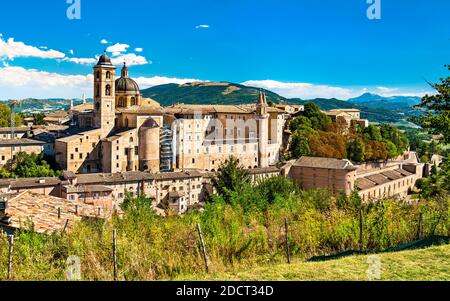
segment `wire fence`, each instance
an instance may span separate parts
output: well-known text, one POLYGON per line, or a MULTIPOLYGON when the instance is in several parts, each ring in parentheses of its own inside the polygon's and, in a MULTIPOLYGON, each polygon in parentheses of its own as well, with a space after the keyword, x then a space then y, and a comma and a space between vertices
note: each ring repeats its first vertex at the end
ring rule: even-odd
MULTIPOLYGON (((436 229, 440 226, 448 227, 448 223, 449 213, 436 213, 431 215, 420 212, 416 218, 404 220, 414 225, 411 229, 416 235, 411 237, 411 242, 415 240, 419 240, 425 237, 435 235, 436 229)), ((280 226, 280 232, 278 244, 284 246, 285 259, 287 264, 291 264, 295 255, 291 250, 297 249, 301 243, 292 239, 291 234, 295 226, 286 216, 280 226)), ((208 244, 199 222, 193 232, 197 232, 197 239, 195 243, 194 249, 197 248, 197 254, 199 254, 199 264, 203 264, 205 274, 210 272, 211 259, 208 253, 208 244)), ((14 247, 14 235, 8 235, 7 238, 6 254, 7 258, 6 277, 7 280, 14 280, 14 270, 15 262, 19 260, 14 247)), ((114 228, 111 242, 112 246, 111 262, 113 267, 111 273, 115 282, 122 278, 120 276, 119 263, 120 256, 118 253, 120 246, 117 239, 118 235, 118 230, 114 228)), ((367 236, 367 223, 365 220, 365 215, 362 208, 358 211, 359 223, 359 228, 358 251, 366 251, 365 246, 368 244, 364 241, 367 236)), ((5 245, 1 243, 5 241, 0 239, 0 254, 4 254, 5 245)), ((67 225, 67 221, 60 234, 65 236, 67 225)), ((122 262, 122 267, 127 264, 122 262)))

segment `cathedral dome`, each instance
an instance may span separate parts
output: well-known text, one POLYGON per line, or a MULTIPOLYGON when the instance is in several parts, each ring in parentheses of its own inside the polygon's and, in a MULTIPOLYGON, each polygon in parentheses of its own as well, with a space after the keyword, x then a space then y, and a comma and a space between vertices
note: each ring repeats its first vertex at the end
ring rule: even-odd
POLYGON ((99 57, 99 60, 97 64, 99 66, 103 66, 105 65, 109 66, 113 66, 110 58, 105 52, 104 54, 99 57))
POLYGON ((137 83, 132 79, 128 77, 128 68, 125 63, 123 69, 122 67, 121 77, 119 78, 115 81, 115 88, 116 92, 121 93, 134 94, 138 94, 140 93, 140 89, 137 83))

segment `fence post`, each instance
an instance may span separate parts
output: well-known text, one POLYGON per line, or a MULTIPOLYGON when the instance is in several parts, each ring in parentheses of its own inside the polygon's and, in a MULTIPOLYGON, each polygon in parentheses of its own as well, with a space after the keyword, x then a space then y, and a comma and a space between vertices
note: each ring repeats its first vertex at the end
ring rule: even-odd
POLYGON ((116 229, 113 229, 113 252, 114 270, 114 281, 118 281, 118 273, 117 256, 117 234, 116 229))
POLYGON ((290 252, 289 245, 289 237, 288 220, 289 219, 285 218, 285 243, 286 251, 287 263, 290 264, 291 264, 290 252))
POLYGON ((12 267, 13 253, 14 237, 13 235, 9 235, 8 238, 9 247, 8 262, 8 280, 11 280, 12 278, 12 267))
POLYGON ((423 214, 421 211, 419 214, 418 225, 417 236, 417 240, 420 240, 422 237, 422 228, 423 218, 423 214))
POLYGON ((69 220, 70 219, 66 219, 66 221, 64 225, 63 232, 64 233, 65 233, 68 226, 69 220))
POLYGON ((205 244, 202 233, 201 227, 199 223, 197 225, 198 232, 200 239, 202 247, 203 254, 205 267, 206 273, 209 273, 208 261, 207 256, 205 244))
POLYGON ((360 230, 359 237, 359 250, 362 251, 363 249, 363 210, 361 206, 359 213, 359 226, 360 230))

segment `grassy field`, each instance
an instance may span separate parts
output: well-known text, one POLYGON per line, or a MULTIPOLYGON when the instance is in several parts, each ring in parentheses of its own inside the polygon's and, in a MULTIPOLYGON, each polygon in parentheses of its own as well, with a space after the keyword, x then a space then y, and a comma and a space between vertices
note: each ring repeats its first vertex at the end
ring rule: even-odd
MULTIPOLYGON (((290 265, 286 264, 269 266, 264 266, 231 272, 221 273, 212 273, 208 275, 186 276, 180 277, 180 280, 228 280, 232 281, 243 280, 254 281, 258 280, 289 281, 364 281, 368 280, 367 272, 369 268, 368 255, 358 255, 332 260, 317 262, 294 262, 290 265)), ((450 245, 434 247, 419 250, 377 254, 381 261, 381 281, 416 281, 420 280, 427 281, 450 281, 450 245)))

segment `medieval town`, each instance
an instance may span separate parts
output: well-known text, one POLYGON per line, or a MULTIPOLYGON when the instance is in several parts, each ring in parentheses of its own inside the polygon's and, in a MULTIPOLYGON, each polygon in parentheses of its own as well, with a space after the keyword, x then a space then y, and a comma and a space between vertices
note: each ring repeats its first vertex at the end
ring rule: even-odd
MULTIPOLYGON (((93 103, 84 102, 76 107, 72 103, 69 110, 50 113, 45 116, 45 125, 34 125, 30 118, 25 126, 0 128, 0 165, 5 166, 19 153, 43 153, 54 158, 63 172, 59 177, 0 179, 0 226, 10 232, 23 227, 25 221, 32 220, 36 232, 51 233, 86 217, 107 218, 121 211, 121 205, 126 197, 144 195, 151 200, 153 209, 162 217, 170 212, 181 215, 190 210, 201 210, 209 195, 215 192, 210 180, 228 158, 233 157, 247 170, 254 182, 268 177, 279 176, 287 177, 304 189, 328 189, 332 194, 344 193, 349 197, 355 190, 365 203, 388 197, 406 199, 414 192, 417 181, 430 175, 432 166, 441 164, 441 156, 434 156, 429 163, 421 163, 416 152, 408 150, 394 158, 380 162, 353 163, 348 159, 302 156, 287 161, 283 159, 292 139, 288 125, 290 121, 304 114, 304 106, 284 104, 269 105, 263 89, 254 98, 254 103, 239 105, 207 105, 179 104, 163 107, 153 99, 143 97, 125 62, 118 75, 109 55, 102 54, 94 67, 93 103)), ((361 118, 359 109, 335 109, 323 112, 335 123, 342 125, 348 130, 351 126, 364 128, 369 126, 369 121, 361 118)))

